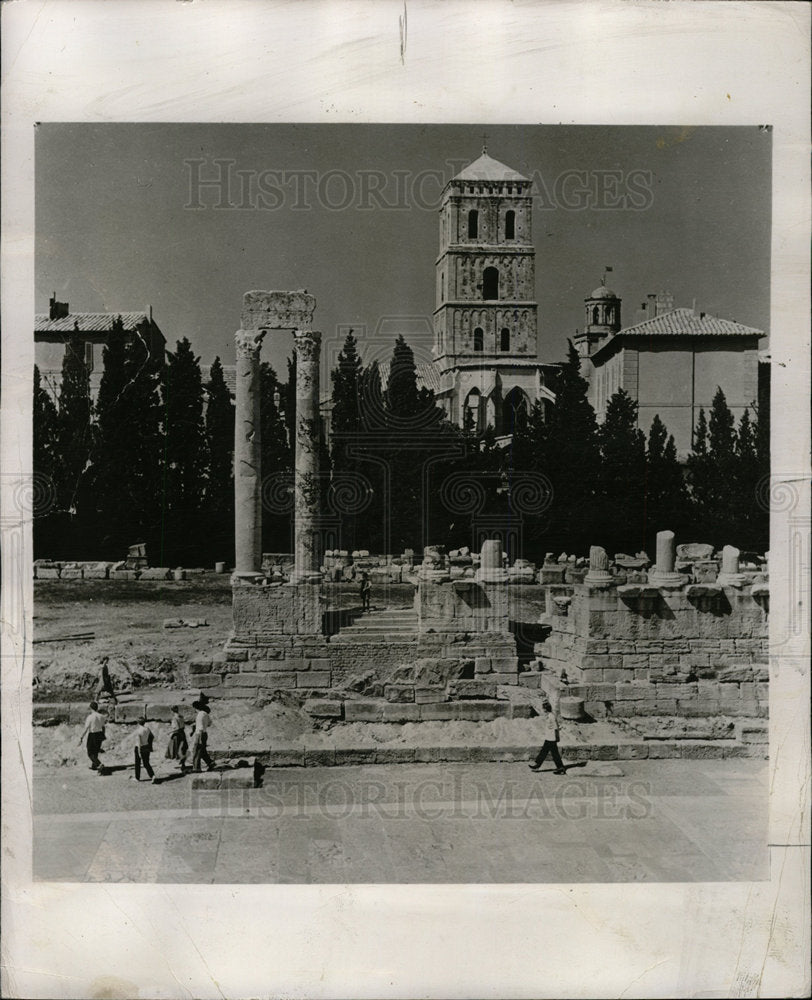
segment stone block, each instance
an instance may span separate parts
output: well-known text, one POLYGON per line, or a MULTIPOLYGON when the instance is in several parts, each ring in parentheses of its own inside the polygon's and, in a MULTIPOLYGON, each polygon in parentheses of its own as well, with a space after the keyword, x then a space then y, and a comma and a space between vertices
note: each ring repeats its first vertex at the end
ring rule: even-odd
POLYGON ((343 704, 340 700, 318 699, 310 699, 303 706, 306 713, 311 716, 317 718, 327 718, 340 719, 343 714, 343 704))
POLYGON ((220 788, 221 784, 221 775, 218 773, 209 773, 207 774, 193 775, 191 785, 192 790, 216 790, 220 788))
POLYGON ((171 722, 172 712, 171 706, 164 704, 154 704, 148 703, 146 707, 146 716, 149 721, 171 722))
POLYGON ((344 717, 346 722, 379 722, 383 721, 383 702, 379 701, 346 701, 344 704, 344 717))
POLYGON ((309 669, 314 670, 331 670, 331 662, 329 658, 323 657, 315 657, 308 660, 309 669))
POLYGON ((475 658, 475 674, 490 674, 493 670, 493 665, 490 657, 479 656, 475 658))
POLYGON ((618 744, 618 760, 629 759, 646 759, 649 755, 649 744, 645 743, 631 743, 627 744, 618 744))
POLYGON ((694 744, 687 742, 682 742, 682 758, 695 760, 708 759, 722 759, 725 755, 725 748, 723 744, 694 744))
POLYGON ((189 666, 189 674, 195 675, 211 673, 212 669, 212 663, 211 659, 203 659, 201 658, 190 661, 189 666))
POLYGON ((648 755, 649 759, 673 759, 682 757, 682 748, 679 743, 670 741, 650 741, 648 744, 648 755))
POLYGON ((543 674, 537 671, 526 671, 518 675, 518 683, 522 686, 532 689, 540 689, 543 674))
POLYGON ((229 700, 246 699, 244 700, 256 699, 258 691, 256 687, 232 687, 230 688, 223 688, 218 692, 218 696, 225 700, 229 700))
POLYGON ((296 686, 300 688, 327 689, 331 687, 331 671, 306 671, 296 673, 296 686))
POLYGON ((474 698, 496 698, 497 685, 495 681, 491 680, 469 680, 461 679, 452 681, 448 684, 448 691, 449 697, 453 699, 474 698))
POLYGON ((255 784, 253 773, 253 768, 240 768, 228 771, 222 773, 220 787, 224 789, 248 789, 253 788, 255 784))
POLYGON ((80 567, 63 567, 60 576, 61 579, 83 579, 83 569, 80 567))
POLYGON ((509 673, 518 674, 518 657, 495 657, 491 660, 493 672, 507 674, 509 673))
POLYGON ((227 662, 233 662, 238 663, 246 661, 248 658, 248 650, 245 648, 230 648, 225 651, 227 662))
POLYGON ((297 656, 289 656, 284 661, 285 669, 290 670, 301 671, 309 669, 310 663, 309 658, 297 656))
POLYGON ((615 684, 618 682, 628 681, 630 674, 626 670, 614 668, 608 668, 610 669, 605 669, 601 672, 602 680, 607 683, 615 684))
POLYGON ((207 688, 220 687, 222 684, 222 677, 218 672, 205 675, 197 675, 195 678, 195 687, 202 689, 207 688))
POLYGON ((468 721, 492 721, 497 718, 509 717, 511 709, 511 703, 506 701, 502 702, 484 702, 466 701, 457 703, 459 710, 458 719, 468 721))
POLYGON ((225 685, 227 688, 236 687, 257 687, 258 683, 262 683, 264 679, 261 675, 253 672, 247 674, 237 673, 228 675, 225 679, 225 685))
POLYGON ((643 699, 646 695, 648 690, 648 686, 639 684, 629 683, 618 683, 615 687, 615 697, 617 700, 632 701, 638 701, 643 699))
MULTIPOLYGON (((56 704, 33 704, 33 724, 47 726, 57 725, 61 723, 71 723, 71 713, 70 706, 66 704, 62 705, 56 704)), ((88 706, 82 706, 82 722, 89 711, 88 706)))
POLYGON ((534 707, 527 703, 509 702, 510 708, 510 718, 515 719, 523 719, 536 717, 537 713, 534 707))
POLYGON ((271 672, 264 674, 260 673, 243 675, 245 679, 244 683, 248 684, 253 678, 253 684, 260 687, 264 690, 289 690, 297 687, 297 674, 293 672, 271 672))
POLYGON ((335 762, 335 748, 327 748, 325 749, 305 749, 304 754, 304 767, 310 767, 334 766, 335 762))
POLYGON ((393 702, 402 703, 415 701, 415 686, 411 684, 392 683, 384 685, 384 697, 387 702, 393 702))
POLYGON ((415 687, 414 692, 414 700, 416 704, 432 704, 441 702, 446 698, 445 690, 440 688, 422 687, 415 687))
POLYGON ((379 747, 375 749, 375 763, 383 764, 392 763, 411 763, 415 762, 415 749, 404 747, 379 747))
POLYGON ((140 575, 140 580, 168 580, 172 575, 172 570, 167 567, 149 567, 141 570, 140 575))
POLYGON ((419 710, 419 716, 422 721, 447 721, 459 719, 460 702, 454 703, 423 704, 416 706, 419 710))
POLYGON ((45 567, 39 566, 36 570, 36 577, 38 580, 51 579, 59 579, 61 571, 59 567, 45 567))
POLYGON ((387 702, 382 705, 383 711, 383 721, 396 723, 420 721, 421 715, 421 709, 426 706, 421 706, 411 703, 389 703, 387 702))
POLYGON ((336 748, 335 753, 335 761, 336 765, 362 765, 375 763, 376 752, 375 748, 336 748))
POLYGON ((290 672, 287 660, 280 658, 262 658, 256 660, 256 669, 261 672, 290 672))
POLYGON ((272 767, 304 767, 304 748, 290 748, 288 749, 275 749, 268 752, 267 757, 267 766, 272 767))
POLYGON ((517 685, 518 683, 519 673, 493 673, 495 674, 487 675, 489 680, 493 680, 498 685, 517 685))
POLYGON ((625 669, 646 669, 649 665, 649 654, 623 654, 622 659, 622 667, 625 669))
POLYGON ((769 732, 767 724, 751 723, 737 723, 737 734, 740 741, 747 744, 769 744, 769 732))
POLYGON ((422 763, 445 762, 456 762, 468 760, 468 747, 462 746, 454 746, 450 747, 419 747, 415 748, 415 762, 422 763))
MULTIPOLYGON (((133 581, 137 580, 139 576, 139 572, 134 570, 111 570, 109 573, 109 579, 116 581, 123 582, 133 581)), ((42 577, 43 570, 38 570, 38 575, 42 577)))
MULTIPOLYGON (((606 703, 603 701, 586 701, 584 704, 585 712, 594 718, 605 718, 608 712, 606 703)), ((613 709, 614 714, 622 714, 616 711, 616 705, 613 709)), ((627 705, 631 705, 632 703, 628 701, 627 705)))
POLYGON ((142 702, 131 702, 116 704, 114 719, 116 723, 134 723, 140 720, 144 716, 146 709, 146 703, 142 702))

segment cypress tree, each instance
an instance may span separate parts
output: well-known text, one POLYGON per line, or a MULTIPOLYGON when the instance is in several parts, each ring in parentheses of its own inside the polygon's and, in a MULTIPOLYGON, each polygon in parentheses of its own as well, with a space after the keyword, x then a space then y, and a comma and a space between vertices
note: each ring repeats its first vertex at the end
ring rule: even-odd
POLYGON ((175 352, 168 352, 163 387, 167 506, 169 511, 178 513, 183 518, 194 518, 202 505, 206 487, 206 471, 208 464, 207 444, 203 414, 203 386, 198 357, 194 356, 189 339, 178 340, 175 352))
POLYGON ((556 403, 550 408, 548 421, 544 424, 539 450, 539 469, 549 477, 553 492, 549 515, 549 529, 544 543, 551 549, 586 554, 591 544, 602 544, 597 536, 598 492, 601 458, 595 412, 587 399, 588 384, 580 373, 580 359, 570 340, 567 360, 561 365, 555 385, 556 403))
POLYGON ((621 388, 608 401, 605 420, 599 431, 602 463, 601 468, 601 494, 603 502, 601 524, 604 543, 613 547, 634 550, 646 543, 646 527, 644 519, 645 463, 645 437, 637 426, 637 403, 621 388))
POLYGON ((646 458, 645 520, 647 531, 647 541, 652 545, 657 531, 669 529, 678 534, 688 525, 688 498, 683 473, 678 460, 673 436, 669 435, 659 416, 655 415, 650 430, 646 458))
POLYGON ((33 388, 33 470, 37 485, 33 510, 33 535, 35 559, 48 554, 56 541, 50 529, 53 512, 53 504, 56 498, 56 480, 59 462, 58 443, 58 416, 57 409, 48 392, 42 387, 40 371, 35 364, 33 388))
MULTIPOLYGON (((261 419, 261 465, 263 482, 268 482, 271 478, 293 474, 293 454, 289 445, 288 431, 280 409, 284 395, 284 388, 279 382, 275 371, 269 363, 262 362, 260 369, 261 419)), ((268 510, 263 513, 263 551, 292 551, 292 513, 287 517, 268 510)))
POLYGON ((60 459, 57 480, 57 496, 60 510, 74 515, 78 514, 78 499, 82 477, 86 474, 92 447, 91 406, 89 375, 84 356, 84 343, 77 328, 68 341, 63 359, 61 386, 59 400, 57 426, 58 450, 60 459))
POLYGON ((758 453, 757 428, 750 419, 749 410, 745 409, 740 420, 736 441, 736 488, 735 503, 737 531, 734 544, 753 550, 765 551, 769 544, 769 515, 759 504, 759 483, 762 477, 762 468, 758 453))
POLYGON ((233 463, 235 432, 235 408, 226 385, 221 360, 216 356, 210 370, 209 380, 206 385, 207 401, 205 416, 205 429, 209 461, 205 504, 206 510, 207 536, 224 561, 233 565, 234 553, 234 482, 233 463))
POLYGON ((92 455, 91 478, 92 488, 89 492, 93 499, 98 535, 101 542, 100 556, 113 559, 121 557, 128 538, 132 541, 133 530, 129 523, 130 516, 127 485, 129 460, 127 450, 132 416, 125 391, 127 386, 125 338, 122 319, 119 315, 113 322, 110 335, 102 353, 103 369, 96 405, 96 440, 92 455))

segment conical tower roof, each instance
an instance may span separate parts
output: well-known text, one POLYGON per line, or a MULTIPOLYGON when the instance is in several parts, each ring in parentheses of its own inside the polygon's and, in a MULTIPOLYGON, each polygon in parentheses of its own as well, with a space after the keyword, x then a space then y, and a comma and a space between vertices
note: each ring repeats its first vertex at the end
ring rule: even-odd
POLYGON ((453 180, 472 181, 527 181, 530 180, 506 165, 488 155, 484 150, 479 158, 463 169, 453 180))

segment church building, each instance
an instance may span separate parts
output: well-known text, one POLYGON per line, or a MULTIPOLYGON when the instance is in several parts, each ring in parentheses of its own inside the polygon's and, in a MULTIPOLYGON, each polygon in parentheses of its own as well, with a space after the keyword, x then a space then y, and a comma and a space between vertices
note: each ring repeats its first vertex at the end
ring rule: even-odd
POLYGON ((511 435, 518 409, 527 410, 535 400, 553 404, 555 396, 545 383, 545 367, 538 359, 538 308, 535 299, 535 251, 532 240, 532 181, 488 155, 485 147, 481 156, 448 182, 444 190, 439 215, 439 252, 436 262, 436 298, 433 357, 441 382, 434 395, 450 421, 464 427, 467 416, 473 430, 484 431, 489 424, 499 437, 511 435))

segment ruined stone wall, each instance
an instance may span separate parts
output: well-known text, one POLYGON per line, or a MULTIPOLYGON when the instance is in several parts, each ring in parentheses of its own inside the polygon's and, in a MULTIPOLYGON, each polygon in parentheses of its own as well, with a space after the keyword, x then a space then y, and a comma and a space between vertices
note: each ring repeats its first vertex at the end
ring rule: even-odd
POLYGON ((537 647, 543 665, 542 685, 551 695, 563 693, 583 698, 591 715, 766 715, 767 709, 768 610, 765 589, 692 585, 671 589, 632 585, 597 588, 575 585, 568 607, 565 599, 554 603, 551 636, 537 647), (558 681, 563 670, 568 684, 558 681))

